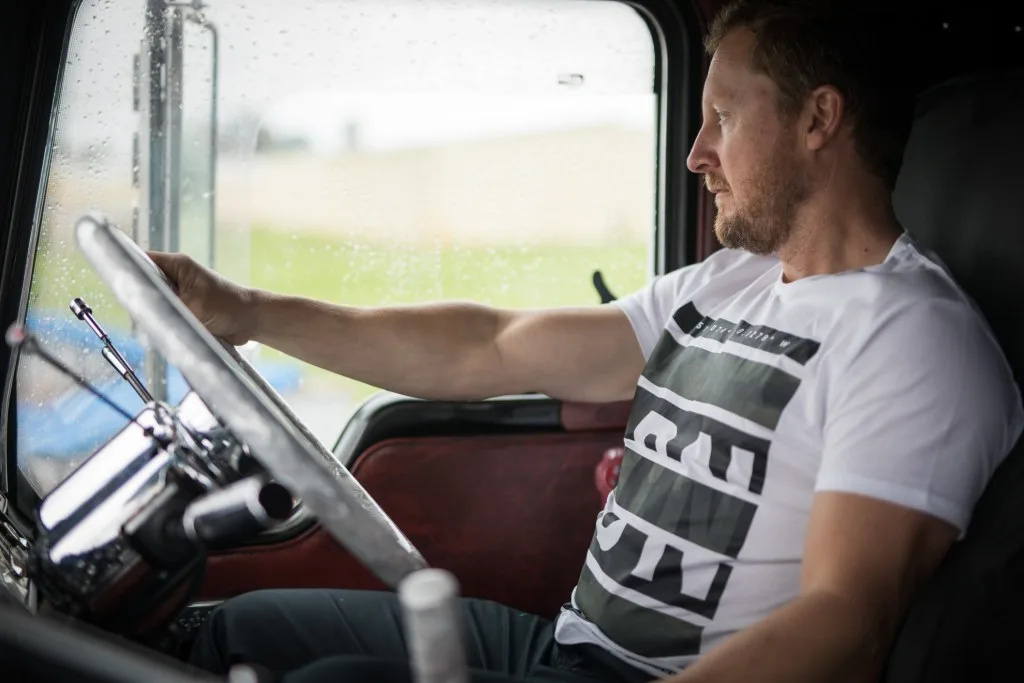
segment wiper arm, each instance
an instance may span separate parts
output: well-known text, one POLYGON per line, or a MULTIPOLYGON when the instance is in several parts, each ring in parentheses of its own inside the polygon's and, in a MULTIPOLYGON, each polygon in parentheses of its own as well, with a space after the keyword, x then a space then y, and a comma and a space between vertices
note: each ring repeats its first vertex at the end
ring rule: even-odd
POLYGON ((154 401, 153 397, 138 378, 127 361, 113 344, 106 333, 92 315, 92 309, 80 298, 75 298, 68 306, 78 319, 84 321, 104 344, 101 354, 120 376, 129 383, 146 405, 154 401))

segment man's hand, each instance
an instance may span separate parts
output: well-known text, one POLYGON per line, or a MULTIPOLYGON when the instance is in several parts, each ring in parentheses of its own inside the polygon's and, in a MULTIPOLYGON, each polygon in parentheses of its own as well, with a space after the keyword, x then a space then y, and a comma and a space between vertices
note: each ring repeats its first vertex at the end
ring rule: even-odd
POLYGON ((252 303, 254 291, 238 285, 199 264, 186 254, 151 252, 146 253, 165 274, 177 290, 179 297, 186 306, 212 334, 236 346, 244 344, 250 340, 255 332, 255 312, 252 303))
POLYGON ((670 681, 677 683, 871 683, 878 680, 885 659, 907 607, 920 586, 932 575, 958 534, 953 526, 928 514, 867 497, 839 492, 821 492, 815 496, 807 534, 800 596, 756 624, 734 635, 670 681))

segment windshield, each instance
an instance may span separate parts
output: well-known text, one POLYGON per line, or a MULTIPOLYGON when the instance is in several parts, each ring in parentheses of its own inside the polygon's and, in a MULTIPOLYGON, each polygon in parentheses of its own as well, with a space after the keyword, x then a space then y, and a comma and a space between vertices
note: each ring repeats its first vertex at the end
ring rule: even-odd
MULTIPOLYGON (((55 122, 26 313, 27 324, 48 348, 130 413, 141 409, 140 399, 100 356, 101 342, 67 308, 73 297, 82 297, 156 397, 178 403, 189 387, 134 332, 127 316, 75 248, 71 226, 85 211, 100 210, 143 247, 182 251, 242 284, 354 305, 383 305, 461 298, 515 308, 599 303, 591 277, 597 269, 619 295, 641 286, 652 274, 656 229, 659 110, 655 43, 646 21, 628 4, 595 0, 284 0, 165 3, 160 0, 83 1, 74 22, 55 122)), ((15 412, 19 466, 42 495, 124 424, 124 418, 36 359, 22 356, 17 373, 15 412)), ((253 345, 243 351, 321 440, 332 445, 355 407, 377 390, 253 345)))

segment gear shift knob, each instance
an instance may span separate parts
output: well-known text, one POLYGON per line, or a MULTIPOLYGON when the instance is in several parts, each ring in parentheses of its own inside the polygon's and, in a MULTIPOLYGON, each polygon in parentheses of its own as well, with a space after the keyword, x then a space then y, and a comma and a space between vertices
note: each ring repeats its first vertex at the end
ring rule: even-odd
POLYGON ((457 580, 449 571, 427 567, 409 574, 399 585, 399 598, 404 610, 406 631, 410 654, 410 665, 415 683, 468 683, 468 668, 463 639, 463 631, 458 603, 459 587, 457 580))

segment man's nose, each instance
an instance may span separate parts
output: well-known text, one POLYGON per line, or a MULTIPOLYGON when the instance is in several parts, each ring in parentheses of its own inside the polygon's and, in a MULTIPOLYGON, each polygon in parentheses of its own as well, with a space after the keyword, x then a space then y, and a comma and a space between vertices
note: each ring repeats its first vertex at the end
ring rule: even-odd
POLYGON ((702 127, 694 141, 690 152, 687 158, 687 168, 694 173, 706 173, 711 167, 713 158, 713 154, 707 143, 706 128, 702 127))

